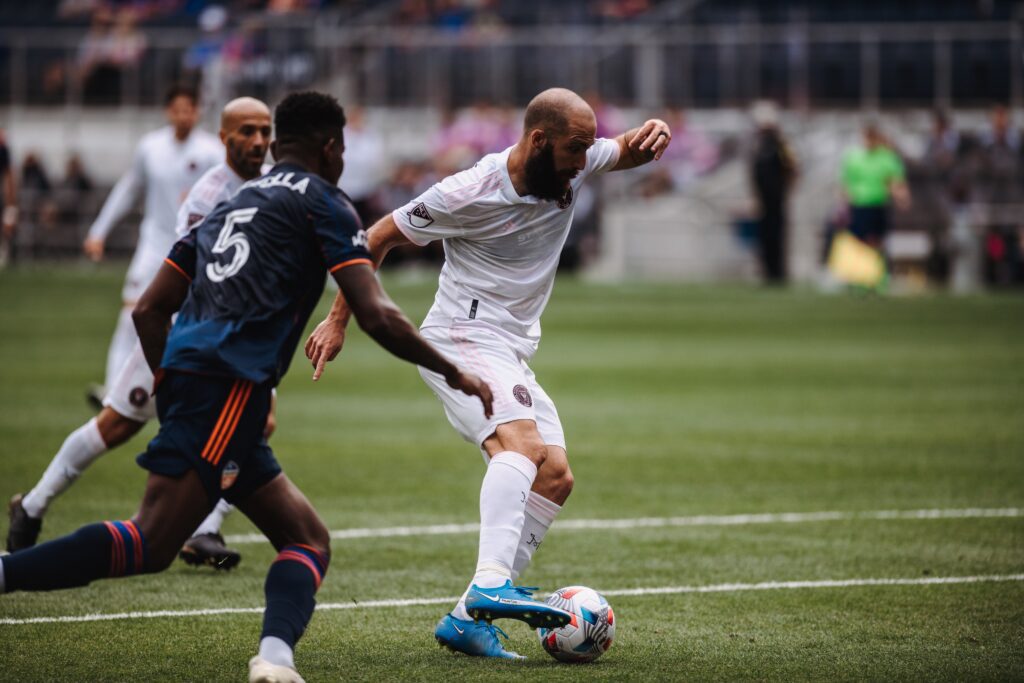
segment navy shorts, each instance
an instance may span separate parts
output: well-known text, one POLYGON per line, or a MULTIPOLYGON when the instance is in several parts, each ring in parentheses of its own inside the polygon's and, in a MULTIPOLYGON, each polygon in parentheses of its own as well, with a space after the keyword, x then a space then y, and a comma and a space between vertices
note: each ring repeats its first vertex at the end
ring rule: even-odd
POLYGON ((212 507, 221 497, 232 503, 239 502, 280 473, 281 469, 263 435, 271 403, 271 383, 258 384, 241 379, 168 371, 156 390, 156 403, 160 426, 158 433, 149 444, 146 451, 137 457, 138 464, 153 473, 179 478, 191 469, 198 472, 212 507))
POLYGON ((874 246, 878 246, 887 235, 889 227, 889 215, 887 206, 869 206, 867 207, 852 207, 851 214, 850 230, 857 238, 874 246))

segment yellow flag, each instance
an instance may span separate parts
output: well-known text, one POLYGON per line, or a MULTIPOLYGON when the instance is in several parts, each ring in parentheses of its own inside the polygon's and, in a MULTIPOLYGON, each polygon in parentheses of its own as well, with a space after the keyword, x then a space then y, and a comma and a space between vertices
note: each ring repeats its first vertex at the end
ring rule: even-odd
POLYGON ((836 278, 848 284, 874 288, 883 284, 886 274, 885 260, 880 253, 848 232, 844 231, 834 236, 828 260, 828 267, 836 278))

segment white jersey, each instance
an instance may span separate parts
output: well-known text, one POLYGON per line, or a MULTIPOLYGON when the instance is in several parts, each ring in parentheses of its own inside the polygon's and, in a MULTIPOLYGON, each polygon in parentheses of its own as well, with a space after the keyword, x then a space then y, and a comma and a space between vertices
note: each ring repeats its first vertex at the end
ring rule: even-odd
POLYGON ((186 236, 191 229, 205 218, 218 204, 231 198, 245 181, 224 161, 205 172, 192 188, 178 210, 175 228, 177 239, 186 236))
POLYGON ((517 194, 507 170, 510 149, 483 157, 474 167, 446 178, 391 215, 399 228, 410 241, 420 246, 442 238, 446 260, 440 275, 438 293, 422 327, 450 326, 454 323, 483 324, 502 331, 527 359, 536 350, 540 337, 540 317, 551 294, 561 250, 571 227, 575 198, 588 175, 607 171, 617 163, 620 154, 617 141, 601 138, 588 150, 586 168, 572 180, 565 199, 555 202, 517 194))
POLYGON ((186 195, 203 173, 224 159, 224 150, 218 138, 202 130, 194 129, 185 141, 178 141, 170 125, 144 135, 137 146, 131 167, 114 187, 89 232, 89 238, 105 239, 113 227, 131 208, 140 190, 145 189, 144 215, 141 223, 135 257, 130 267, 125 289, 126 299, 131 299, 148 285, 147 273, 151 278, 177 238, 175 230, 178 209, 186 195))

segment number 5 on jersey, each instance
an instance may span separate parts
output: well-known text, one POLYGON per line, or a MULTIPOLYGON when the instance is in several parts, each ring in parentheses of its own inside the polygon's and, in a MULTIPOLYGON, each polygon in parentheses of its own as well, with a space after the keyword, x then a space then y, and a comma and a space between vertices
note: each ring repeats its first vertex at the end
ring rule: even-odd
POLYGON ((213 254, 223 254, 233 247, 235 248, 231 261, 225 264, 212 262, 206 265, 206 274, 209 280, 219 283, 238 273, 247 261, 250 253, 250 246, 246 236, 243 232, 232 233, 235 225, 251 222, 258 211, 258 207, 235 210, 227 214, 224 225, 220 232, 216 241, 211 250, 213 254))

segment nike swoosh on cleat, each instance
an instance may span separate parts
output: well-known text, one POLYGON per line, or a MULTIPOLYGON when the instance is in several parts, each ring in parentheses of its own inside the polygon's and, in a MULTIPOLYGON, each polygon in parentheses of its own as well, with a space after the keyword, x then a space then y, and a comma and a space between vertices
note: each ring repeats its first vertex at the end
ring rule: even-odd
POLYGON ((493 601, 498 602, 502 599, 501 598, 500 594, 496 596, 491 596, 485 593, 481 592, 478 591, 479 594, 488 599, 493 601))
POLYGON ((464 630, 459 628, 458 626, 453 623, 452 625, 455 630, 461 635, 464 634, 464 630))

